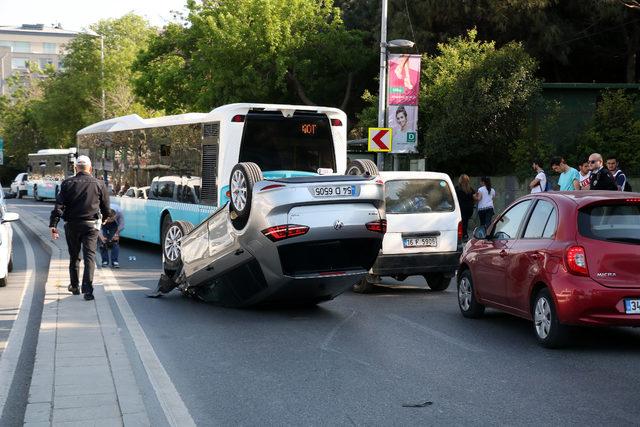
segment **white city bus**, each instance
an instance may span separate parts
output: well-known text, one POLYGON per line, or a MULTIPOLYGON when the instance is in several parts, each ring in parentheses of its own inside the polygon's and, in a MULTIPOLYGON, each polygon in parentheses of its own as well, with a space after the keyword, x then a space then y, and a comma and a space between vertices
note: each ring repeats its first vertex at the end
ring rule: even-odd
POLYGON ((74 175, 74 167, 76 155, 76 147, 67 149, 43 149, 35 153, 28 154, 28 179, 26 185, 27 195, 33 197, 38 201, 45 199, 54 199, 57 195, 62 181, 68 177, 74 175))
POLYGON ((158 244, 171 223, 180 219, 197 225, 229 200, 229 183, 231 170, 238 162, 255 162, 262 168, 265 179, 274 178, 314 175, 321 169, 344 173, 347 165, 346 146, 346 114, 340 110, 326 107, 243 103, 221 106, 208 113, 194 113, 146 119, 133 115, 110 119, 88 126, 77 133, 78 153, 87 155, 92 159, 96 176, 102 177, 126 197, 112 197, 112 204, 118 204, 124 212, 126 227, 121 236, 158 244), (130 197, 137 192, 126 192, 129 187, 140 188, 150 186, 147 197, 130 197))

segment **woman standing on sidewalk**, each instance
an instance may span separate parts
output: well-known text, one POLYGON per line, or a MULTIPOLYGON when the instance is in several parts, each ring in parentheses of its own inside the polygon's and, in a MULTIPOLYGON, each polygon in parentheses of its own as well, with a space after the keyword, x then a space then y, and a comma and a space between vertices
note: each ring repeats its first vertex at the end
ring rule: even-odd
POLYGON ((461 209, 463 240, 468 240, 468 227, 469 219, 472 217, 475 203, 476 191, 470 186, 470 179, 468 175, 464 174, 459 176, 458 185, 455 189, 461 209))
POLYGON ((493 199, 495 198, 496 194, 495 190, 491 187, 491 181, 489 177, 482 177, 480 181, 482 185, 474 197, 478 202, 478 214, 481 226, 487 227, 490 224, 494 214, 494 210, 493 199))

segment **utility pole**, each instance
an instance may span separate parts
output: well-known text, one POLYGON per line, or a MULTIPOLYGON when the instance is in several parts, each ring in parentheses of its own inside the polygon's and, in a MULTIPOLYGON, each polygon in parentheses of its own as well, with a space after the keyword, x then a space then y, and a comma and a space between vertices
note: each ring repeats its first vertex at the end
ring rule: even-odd
MULTIPOLYGON (((382 0, 381 25, 380 58, 379 85, 379 90, 378 123, 378 127, 385 127, 386 115, 386 78, 387 70, 387 16, 388 0, 382 0)), ((377 165, 379 170, 383 170, 384 166, 384 153, 377 153, 377 165)))

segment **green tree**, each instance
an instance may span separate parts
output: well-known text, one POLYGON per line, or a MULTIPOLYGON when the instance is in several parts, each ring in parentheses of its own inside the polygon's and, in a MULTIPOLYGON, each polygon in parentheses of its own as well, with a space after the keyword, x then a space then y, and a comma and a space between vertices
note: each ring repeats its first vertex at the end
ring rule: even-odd
POLYGON ((171 24, 151 41, 149 48, 139 56, 134 69, 140 73, 136 80, 136 93, 141 96, 147 106, 173 112, 192 110, 208 110, 218 105, 233 102, 302 102, 308 104, 323 104, 346 107, 353 93, 361 92, 359 73, 375 55, 375 51, 363 50, 362 32, 345 29, 339 9, 335 8, 331 0, 321 2, 313 0, 253 0, 205 1, 201 3, 189 0, 187 4, 189 11, 182 24, 171 24))
POLYGON ((583 142, 577 147, 578 153, 583 158, 596 151, 604 156, 612 155, 616 156, 625 169, 629 169, 636 172, 640 170, 640 153, 638 149, 640 145, 640 118, 638 114, 640 103, 637 95, 628 93, 622 90, 603 92, 602 100, 598 105, 594 118, 584 135, 583 142))
POLYGON ((75 142, 75 133, 83 127, 102 119, 102 88, 105 92, 105 118, 136 113, 147 116, 154 112, 147 111, 137 100, 133 92, 132 81, 134 74, 131 68, 138 51, 146 45, 149 39, 156 31, 141 17, 131 13, 116 19, 102 20, 90 27, 98 36, 83 34, 74 39, 67 47, 68 52, 64 58, 64 68, 59 70, 43 83, 43 98, 38 101, 35 112, 38 125, 46 137, 48 147, 72 146, 75 142), (104 38, 104 64, 102 66, 99 35, 104 38), (104 81, 102 77, 102 67, 104 67, 104 81))
POLYGON ((541 85, 535 74, 537 64, 518 43, 511 43, 497 49, 495 43, 478 41, 476 30, 470 30, 466 37, 455 37, 447 43, 439 45, 439 56, 424 56, 420 101, 420 122, 422 126, 422 151, 427 156, 430 167, 455 173, 490 174, 510 172, 510 150, 513 142, 519 138, 535 98, 540 93, 541 85))

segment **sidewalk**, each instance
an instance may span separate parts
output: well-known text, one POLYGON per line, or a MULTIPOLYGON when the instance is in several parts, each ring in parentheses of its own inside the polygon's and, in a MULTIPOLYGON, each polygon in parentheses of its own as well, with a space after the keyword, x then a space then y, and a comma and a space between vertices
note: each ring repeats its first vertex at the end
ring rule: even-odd
POLYGON ((81 295, 73 296, 68 291, 68 254, 63 230, 59 229, 61 236, 56 242, 51 240, 47 222, 27 210, 17 208, 22 225, 34 232, 40 238, 51 253, 51 258, 33 373, 25 417, 25 426, 149 426, 150 422, 136 380, 102 284, 100 268, 96 268, 94 283, 95 301, 85 301, 81 295))

